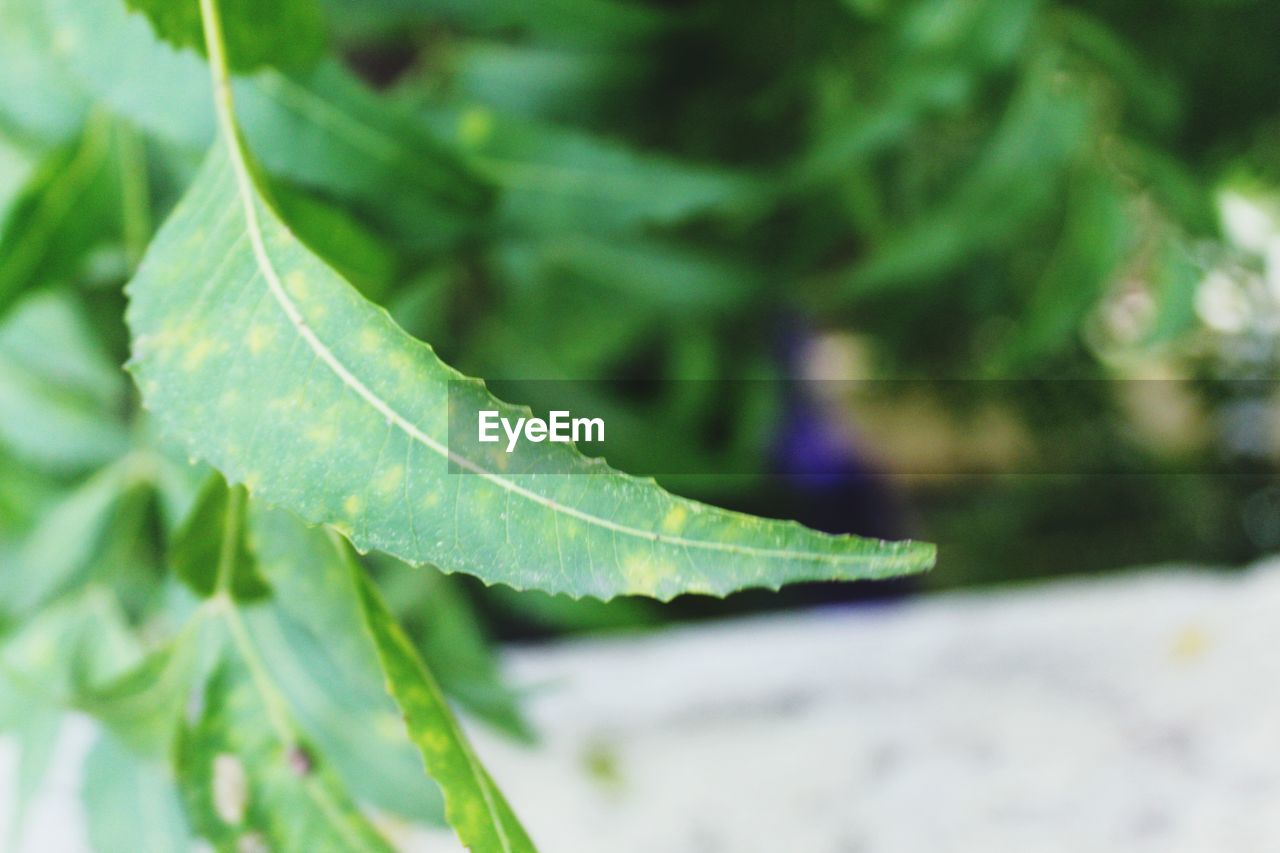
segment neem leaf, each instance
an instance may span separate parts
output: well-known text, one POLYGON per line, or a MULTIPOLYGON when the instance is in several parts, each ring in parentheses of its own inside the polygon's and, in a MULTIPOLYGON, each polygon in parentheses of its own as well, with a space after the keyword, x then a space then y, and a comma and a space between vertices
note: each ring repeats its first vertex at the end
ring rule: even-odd
POLYGON ((716 594, 805 580, 885 577, 925 569, 935 555, 932 545, 826 535, 789 522, 747 516, 673 496, 652 482, 623 475, 563 444, 530 444, 515 458, 488 444, 484 454, 458 452, 448 442, 451 385, 462 410, 496 409, 511 417, 517 410, 494 399, 478 380, 467 380, 398 327, 384 310, 369 302, 299 241, 260 193, 235 123, 224 64, 214 60, 223 133, 187 194, 153 242, 129 290, 134 374, 146 405, 189 449, 266 501, 340 530, 359 548, 376 548, 413 563, 431 563, 516 587, 606 599, 624 593, 668 599, 685 592, 716 594))
MULTIPOLYGON (((477 175, 462 163, 456 151, 438 141, 419 116, 407 106, 375 92, 334 59, 326 59, 313 67, 283 71, 269 67, 231 81, 237 102, 239 126, 259 161, 271 176, 358 203, 361 221, 427 246, 446 242, 489 204, 489 192, 477 175)), ((120 116, 142 129, 187 148, 204 150, 216 131, 208 107, 208 75, 204 61, 158 40, 146 20, 127 11, 118 0, 45 0, 51 23, 60 34, 58 42, 75 48, 57 51, 80 85, 120 116)))
POLYGON ((81 790, 88 836, 93 849, 100 851, 132 851, 136 853, 179 853, 192 849, 191 841, 172 782, 161 766, 141 759, 109 735, 104 734, 93 746, 85 760, 81 790))
POLYGON ((40 0, 4 0, 0 5, 0 79, 5 82, 0 88, 0 126, 4 127, 6 136, 28 143, 50 144, 65 140, 82 123, 88 104, 79 88, 59 66, 50 47, 56 27, 46 19, 40 0))
POLYGON ((235 599, 245 601, 263 597, 268 591, 247 545, 244 493, 242 488, 229 489, 220 476, 213 475, 209 479, 186 520, 176 534, 170 552, 170 561, 175 574, 201 596, 208 597, 216 592, 218 567, 229 565, 230 592, 235 599))
POLYGON ((190 821, 199 833, 221 849, 234 850, 254 849, 312 851, 387 851, 391 849, 351 801, 338 780, 309 745, 297 737, 296 730, 277 705, 279 698, 255 681, 252 665, 228 655, 207 683, 201 717, 181 729, 175 754, 179 784, 190 821))
POLYGON ((75 707, 96 717, 135 752, 153 757, 163 757, 173 745, 173 739, 190 695, 205 667, 210 633, 207 611, 197 611, 197 615, 167 644, 152 651, 135 666, 102 686, 89 688, 76 698, 75 707))
MULTIPOLYGON (((323 646, 323 654, 341 674, 326 689, 349 700, 370 687, 378 699, 388 701, 382 689, 378 660, 371 640, 362 626, 360 607, 349 587, 346 557, 326 529, 306 526, 291 513, 254 505, 250 515, 251 544, 263 576, 273 591, 272 605, 323 646)), ((514 694, 504 688, 474 612, 451 578, 432 570, 425 572, 383 557, 381 579, 401 580, 405 595, 397 597, 416 624, 421 626, 423 655, 449 695, 485 721, 521 738, 529 739, 528 725, 521 719, 514 694)), ((317 656, 308 649, 306 664, 317 656)))
POLYGON ((117 158, 117 129, 103 113, 94 113, 77 140, 53 149, 33 174, 0 225, 0 314, 4 313, 27 290, 59 281, 77 272, 89 250, 120 234, 120 176, 117 158))
POLYGON ((122 499, 137 482, 137 474, 129 463, 129 456, 103 469, 86 480, 46 513, 24 541, 14 560, 0 574, 0 608, 7 618, 29 616, 69 587, 75 579, 83 578, 111 535, 122 499))
POLYGON ((118 418, 124 393, 116 365, 97 347, 88 323, 82 322, 65 293, 45 292, 22 301, 0 326, 0 412, 23 413, 21 417, 0 417, 0 445, 21 459, 47 470, 66 472, 101 466, 121 456, 129 446, 129 435, 118 418))
MULTIPOLYGON (((251 70, 264 65, 283 67, 304 65, 318 60, 326 48, 326 26, 322 10, 315 0, 222 0, 220 5, 228 59, 231 67, 239 71, 251 70)), ((124 0, 129 8, 147 16, 159 37, 180 48, 193 48, 203 53, 205 41, 198 0, 124 0)))
MULTIPOLYGON (((367 669, 355 673, 335 656, 330 635, 316 635, 285 613, 279 605, 287 593, 276 588, 269 605, 247 608, 243 618, 276 689, 284 697, 297 724, 358 801, 416 822, 439 825, 444 823, 443 803, 438 787, 424 774, 420 757, 404 729, 395 705, 383 688, 377 656, 359 615, 359 604, 351 593, 345 564, 341 564, 341 590, 351 601, 354 621, 342 627, 342 633, 359 639, 367 648, 371 662, 367 669)), ((330 534, 314 529, 327 544, 330 534)))
MULTIPOLYGON (((652 483, 613 471, 563 445, 530 445, 539 474, 504 471, 505 453, 462 458, 448 445, 449 384, 465 380, 325 265, 295 237, 257 191, 240 148, 216 145, 188 194, 159 233, 129 288, 133 355, 131 368, 148 408, 195 453, 264 500, 340 530, 360 548, 378 548, 410 562, 435 564, 513 586, 606 599, 623 593, 668 598, 684 592, 724 594, 748 586, 774 587, 799 580, 883 577, 925 568, 933 558, 933 546, 824 535, 788 522, 746 516, 672 496, 652 483)), ((473 380, 454 387, 480 407, 512 412, 473 380)))
POLYGON ((360 601, 364 620, 377 648, 387 689, 403 713, 410 736, 420 750, 428 773, 444 792, 447 820, 470 851, 511 853, 536 850, 519 821, 474 752, 448 706, 444 695, 378 592, 353 559, 348 559, 352 581, 360 601))

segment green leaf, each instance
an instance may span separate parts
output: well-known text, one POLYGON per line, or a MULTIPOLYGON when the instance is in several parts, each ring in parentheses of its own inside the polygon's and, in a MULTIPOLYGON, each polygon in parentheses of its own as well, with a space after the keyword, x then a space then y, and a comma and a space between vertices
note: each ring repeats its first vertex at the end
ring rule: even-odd
POLYGON ((41 787, 52 765, 64 716, 56 703, 50 703, 18 689, 6 679, 0 679, 0 729, 17 752, 16 771, 13 775, 13 789, 7 829, 3 839, 6 849, 14 850, 19 849, 33 799, 41 787))
POLYGON ((180 633, 164 646, 150 653, 134 667, 103 685, 87 691, 76 699, 76 708, 97 717, 134 751, 147 756, 162 757, 172 748, 175 735, 193 688, 207 665, 209 631, 206 611, 198 611, 180 633))
POLYGON ((85 761, 81 789, 89 841, 94 850, 110 853, 129 851, 136 853, 182 853, 191 849, 192 843, 171 778, 161 767, 140 759, 113 737, 105 734, 95 742, 85 761))
POLYGON ((25 291, 62 280, 77 272, 90 250, 121 233, 120 173, 117 155, 116 129, 103 113, 95 113, 77 140, 53 150, 32 176, 8 213, 0 231, 0 314, 4 314, 25 291))
MULTIPOLYGON (((351 590, 346 554, 324 528, 308 528, 288 512, 256 508, 251 515, 252 545, 264 575, 273 588, 272 608, 281 611, 278 619, 265 612, 250 614, 253 632, 262 647, 265 660, 304 726, 347 781, 353 792, 383 807, 414 818, 439 821, 442 813, 438 791, 422 773, 420 759, 405 735, 394 705, 383 689, 377 651, 363 624, 360 603, 351 590)), ((453 661, 472 681, 483 679, 494 666, 482 649, 476 650, 471 626, 458 624, 458 618, 433 593, 440 588, 420 585, 433 574, 413 570, 412 576, 425 591, 418 618, 449 632, 450 648, 430 659, 434 667, 446 652, 461 653, 465 661, 453 661)), ((524 734, 517 712, 494 701, 483 710, 504 712, 510 730, 524 734)), ((491 683, 494 693, 500 692, 495 677, 491 683)))
POLYGON ((0 598, 5 615, 28 614, 63 590, 76 578, 85 576, 113 530, 117 509, 121 499, 135 482, 139 474, 135 461, 129 456, 99 471, 72 491, 44 516, 23 543, 14 562, 0 574, 0 598))
POLYGON ((228 489, 221 476, 210 477, 186 520, 175 536, 170 552, 170 561, 175 574, 202 597, 209 597, 216 591, 219 567, 229 563, 230 592, 235 599, 247 601, 265 596, 269 591, 259 572, 247 544, 245 517, 245 500, 242 488, 228 489))
POLYGON ((548 124, 515 119, 478 107, 455 114, 435 117, 459 142, 475 170, 503 190, 499 213, 505 220, 526 231, 559 233, 578 230, 609 234, 650 224, 673 224, 710 212, 743 214, 757 207, 763 186, 748 176, 723 168, 687 163, 659 153, 640 151, 620 142, 548 124))
POLYGON ((182 728, 175 752, 178 778, 188 816, 198 832, 221 850, 255 849, 313 851, 387 851, 391 849, 351 801, 336 778, 309 744, 302 740, 280 706, 280 697, 260 681, 266 676, 254 674, 254 664, 228 655, 212 676, 204 692, 202 713, 195 722, 182 728))
POLYGON ((443 825, 444 811, 439 790, 422 771, 421 759, 407 735, 395 706, 378 680, 379 666, 373 646, 364 630, 348 582, 339 590, 350 598, 356 620, 341 626, 341 635, 360 637, 372 657, 370 668, 356 673, 344 666, 333 653, 330 635, 315 635, 279 607, 278 597, 268 606, 250 608, 245 614, 246 625, 259 649, 264 666, 303 732, 342 780, 351 795, 368 804, 416 822, 443 825))
POLYGON ((517 31, 535 38, 599 48, 633 40, 657 32, 665 19, 651 8, 622 0, 544 0, 535 4, 521 0, 488 0, 482 3, 464 0, 326 0, 336 23, 352 35, 365 38, 408 26, 447 25, 460 28, 502 32, 517 31))
MULTIPOLYGON (((454 213, 475 213, 487 204, 487 190, 451 150, 433 138, 419 118, 376 93, 336 62, 327 59, 312 68, 283 72, 268 68, 233 81, 244 135, 266 170, 276 177, 362 203, 362 217, 431 243, 459 226, 450 219, 454 213)), ((63 53, 63 60, 84 88, 139 127, 187 148, 203 150, 214 136, 214 126, 208 107, 208 74, 199 58, 158 41, 143 19, 127 13, 118 0, 45 0, 51 19, 75 49, 63 53)))
MULTIPOLYGON (((275 0, 265 3, 258 0, 222 0, 221 7, 228 59, 231 67, 238 71, 252 70, 263 65, 282 67, 299 66, 314 62, 324 53, 327 43, 325 22, 321 7, 313 0, 275 0)), ((204 53, 204 36, 198 0, 125 0, 129 8, 146 16, 160 37, 180 48, 192 48, 204 53)))
POLYGON ((61 473, 103 465, 121 455, 129 445, 124 425, 117 420, 127 390, 118 369, 97 346, 87 323, 82 320, 65 294, 41 293, 21 302, 0 328, 0 412, 22 412, 22 417, 0 417, 0 442, 24 460, 61 473))
POLYGON ((504 683, 480 615, 463 590, 458 577, 445 575, 434 569, 418 570, 392 558, 383 557, 373 561, 379 579, 389 598, 398 603, 397 610, 427 665, 438 680, 445 693, 478 719, 519 740, 532 743, 535 735, 521 712, 518 695, 504 683))
POLYGON ((435 681, 377 591, 354 560, 348 559, 354 591, 359 597, 365 624, 376 645, 387 689, 400 707, 410 734, 421 753, 428 772, 444 792, 447 819, 467 849, 508 853, 536 850, 509 805, 475 755, 435 681))
POLYGON ((486 581, 606 599, 619 594, 642 594, 667 599, 683 592, 722 594, 748 586, 772 587, 799 580, 884 577, 925 568, 933 560, 933 546, 818 534, 793 523, 756 518, 673 497, 649 481, 624 476, 561 445, 529 445, 523 453, 464 457, 450 451, 447 438, 450 382, 467 412, 489 407, 516 413, 440 361, 429 348, 411 339, 303 246, 259 195, 244 163, 234 164, 218 146, 173 216, 156 238, 129 290, 134 352, 131 367, 148 409, 191 450, 266 501, 341 530, 359 547, 383 550, 405 560, 473 573, 486 581))
MULTIPOLYGON (((518 410, 494 399, 479 381, 466 379, 397 327, 386 312, 364 299, 294 236, 259 192, 239 136, 218 39, 210 36, 223 144, 215 146, 192 187, 156 238, 128 290, 133 373, 149 410, 196 454, 267 501, 340 530, 360 548, 378 548, 405 560, 469 572, 489 582, 604 598, 636 593, 666 599, 687 591, 721 595, 748 586, 776 587, 789 581, 886 577, 926 568, 933 561, 933 546, 821 534, 793 523, 757 518, 673 497, 651 481, 627 477, 565 445, 528 444, 509 456, 494 444, 482 454, 451 449, 447 439, 453 395, 464 413, 488 407, 516 417, 518 410)), ((217 21, 213 0, 203 0, 212 21, 217 21)))
POLYGON ((46 18, 40 0, 1 0, 0 5, 0 79, 5 82, 0 88, 0 132, 18 137, 23 143, 45 145, 61 143, 73 135, 83 122, 87 107, 86 100, 76 83, 59 65, 55 56, 53 33, 56 29, 46 18))
POLYGON ((41 699, 66 705, 73 704, 79 697, 116 678, 138 663, 142 653, 114 596, 99 586, 88 585, 46 607, 5 640, 0 649, 0 668, 16 687, 41 699))

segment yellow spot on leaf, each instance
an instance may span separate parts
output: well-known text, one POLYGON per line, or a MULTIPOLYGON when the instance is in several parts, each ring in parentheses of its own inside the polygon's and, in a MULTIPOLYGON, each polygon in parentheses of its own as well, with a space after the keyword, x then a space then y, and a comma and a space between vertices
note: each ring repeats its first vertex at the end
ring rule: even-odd
POLYGON ((195 342, 184 354, 181 365, 183 370, 187 372, 193 372, 201 368, 213 350, 213 342, 206 337, 195 342))
POLYGON ((393 351, 387 354, 386 360, 387 364, 393 369, 399 373, 405 373, 412 367, 412 361, 405 353, 398 351, 393 351))
POLYGON ((343 510, 350 516, 355 516, 359 514, 363 507, 363 501, 358 495, 348 495, 343 502, 343 510))
POLYGON ((275 337, 275 333, 274 329, 268 326, 260 325, 255 325, 246 333, 245 343, 251 354, 258 355, 269 346, 275 337))
POLYGON ((383 494, 389 494, 396 490, 403 482, 404 472, 403 466, 397 464, 388 468, 377 477, 374 484, 376 489, 383 494))
POLYGON ((428 751, 440 754, 449 751, 450 745, 450 739, 441 731, 432 729, 423 733, 422 738, 423 745, 428 751))
POLYGON ((686 509, 680 505, 674 505, 666 514, 662 522, 662 530, 667 533, 674 534, 681 532, 683 529, 688 515, 686 509))
POLYGON ((335 444, 338 436, 336 427, 330 423, 320 423, 312 425, 305 430, 304 437, 320 449, 326 449, 335 444))
POLYGON ((307 280, 304 274, 301 271, 295 270, 286 275, 285 280, 285 286, 291 296, 299 300, 304 299, 308 296, 309 288, 307 280))
POLYGON ((654 595, 660 591, 664 583, 675 576, 675 568, 665 561, 655 561, 646 554, 634 553, 623 560, 623 569, 628 592, 633 594, 654 595))

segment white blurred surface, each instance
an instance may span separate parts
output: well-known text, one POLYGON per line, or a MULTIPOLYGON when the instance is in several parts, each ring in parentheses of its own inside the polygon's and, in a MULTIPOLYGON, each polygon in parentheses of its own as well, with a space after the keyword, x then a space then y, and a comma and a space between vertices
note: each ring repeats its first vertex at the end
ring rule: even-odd
MULTIPOLYGON (((1280 851, 1280 563, 1233 577, 1172 571, 929 598, 897 606, 830 610, 713 625, 658 634, 509 652, 508 667, 515 682, 531 688, 530 713, 545 737, 539 750, 527 750, 478 730, 478 747, 544 853, 854 853, 1014 852, 1019 853, 1243 853, 1280 851)), ((25 851, 79 850, 73 766, 62 760, 35 811, 25 851)), ((457 850, 441 833, 396 833, 405 850, 457 850)))

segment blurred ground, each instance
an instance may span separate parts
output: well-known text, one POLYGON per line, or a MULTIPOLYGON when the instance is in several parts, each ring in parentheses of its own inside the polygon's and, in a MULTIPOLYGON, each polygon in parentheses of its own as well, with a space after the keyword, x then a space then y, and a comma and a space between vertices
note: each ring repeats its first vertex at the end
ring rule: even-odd
MULTIPOLYGON (((1280 724, 1280 618, 1280 562, 1272 561, 1238 576, 1171 570, 981 593, 947 594, 911 602, 725 622, 645 636, 569 643, 508 653, 511 678, 534 691, 530 712, 546 739, 535 753, 478 732, 478 746, 545 853, 705 853, 789 850, 818 853, 926 851, 1162 851, 1274 851, 1280 844, 1280 724)), ((35 805, 25 851, 75 850, 80 833, 68 802, 76 781, 56 763, 49 791, 35 805)), ((407 850, 454 850, 445 835, 403 837, 407 850)), ((0 802, 11 801, 11 761, 0 802)))

